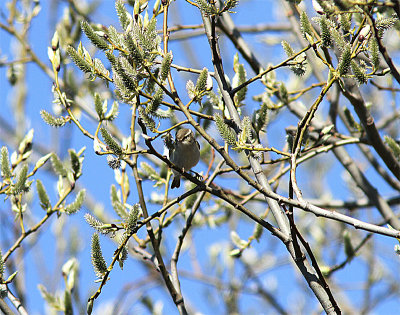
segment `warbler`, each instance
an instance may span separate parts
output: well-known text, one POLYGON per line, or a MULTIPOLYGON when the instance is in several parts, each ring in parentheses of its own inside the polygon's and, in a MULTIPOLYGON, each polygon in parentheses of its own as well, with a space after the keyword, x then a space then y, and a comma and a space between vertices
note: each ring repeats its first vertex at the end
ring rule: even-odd
MULTIPOLYGON (((169 153, 169 157, 171 162, 185 171, 188 171, 195 166, 196 166, 199 161, 200 157, 200 146, 198 142, 195 138, 194 134, 192 130, 187 128, 182 128, 176 132, 175 140, 172 149, 169 153)), ((172 170, 174 176, 171 185, 171 189, 180 187, 180 182, 181 176, 179 172, 175 170, 172 170)))

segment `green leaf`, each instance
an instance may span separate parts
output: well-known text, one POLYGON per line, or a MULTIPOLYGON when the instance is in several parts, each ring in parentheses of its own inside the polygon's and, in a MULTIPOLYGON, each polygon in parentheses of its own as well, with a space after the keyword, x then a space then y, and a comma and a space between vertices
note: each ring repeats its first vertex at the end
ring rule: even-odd
POLYGON ((143 63, 143 61, 145 58, 143 51, 138 45, 136 40, 134 39, 132 34, 131 33, 127 33, 125 39, 129 53, 130 56, 132 57, 135 64, 139 65, 143 63))
MULTIPOLYGON (((295 59, 290 62, 292 63, 296 63, 290 65, 291 70, 296 74, 296 75, 301 76, 305 73, 305 63, 302 56, 300 55, 295 58, 295 59)), ((293 57, 291 56, 295 55, 295 51, 293 49, 287 41, 283 40, 281 43, 283 48, 285 52, 288 57, 293 57)))
POLYGON ((67 177, 67 173, 68 173, 63 163, 55 153, 53 153, 51 157, 51 162, 53 169, 54 170, 56 174, 60 175, 63 177, 67 177))
POLYGON ((154 119, 146 113, 146 111, 143 107, 139 107, 138 110, 138 111, 140 118, 147 128, 151 130, 151 131, 155 130, 155 126, 156 126, 154 119))
POLYGON ((140 27, 136 23, 136 31, 134 26, 134 32, 137 40, 140 46, 146 55, 145 56, 147 61, 151 61, 156 58, 157 54, 154 54, 154 51, 158 50, 160 42, 161 42, 161 38, 158 34, 157 29, 157 21, 154 15, 146 26, 140 27))
POLYGON ((126 57, 122 56, 119 56, 117 60, 117 65, 113 68, 114 72, 117 72, 125 88, 126 89, 130 92, 135 92, 138 86, 138 81, 137 73, 135 69, 126 57))
POLYGON ((351 112, 347 107, 344 107, 343 111, 347 121, 351 128, 355 129, 356 130, 361 130, 361 128, 359 124, 355 121, 354 117, 351 112))
POLYGON ((324 16, 319 19, 320 30, 321 28, 321 33, 322 45, 325 47, 331 47, 332 43, 331 30, 329 26, 328 21, 325 16, 324 16))
POLYGON ((241 253, 241 249, 237 248, 234 249, 229 252, 229 256, 232 257, 240 257, 241 253))
POLYGON ((23 139, 20 143, 18 149, 19 154, 23 155, 22 156, 22 159, 23 161, 27 159, 30 155, 32 152, 32 144, 34 132, 34 129, 30 129, 23 139))
POLYGON ((289 104, 289 95, 286 86, 283 82, 280 82, 279 86, 278 95, 279 98, 282 103, 286 105, 289 104))
POLYGON ((224 3, 223 10, 225 11, 233 13, 234 12, 230 10, 232 9, 238 5, 239 1, 240 0, 228 0, 224 3))
POLYGON ((11 168, 9 160, 9 155, 7 147, 3 146, 1 149, 1 175, 3 178, 4 179, 11 179, 12 175, 11 168))
POLYGON ((115 45, 122 48, 126 49, 126 45, 125 43, 123 34, 119 33, 114 26, 110 25, 107 29, 107 33, 109 37, 109 41, 115 45))
POLYGON ((375 70, 379 68, 380 58, 380 53, 378 44, 375 38, 371 37, 369 41, 369 45, 368 46, 371 53, 371 60, 375 70))
POLYGON ((342 53, 344 49, 345 47, 346 49, 347 43, 344 38, 344 35, 337 30, 338 29, 331 27, 333 28, 330 28, 331 35, 336 46, 342 53))
POLYGON ((212 16, 217 14, 218 12, 218 11, 215 6, 209 3, 205 0, 196 0, 197 4, 199 9, 207 15, 212 16))
POLYGON ((117 156, 121 156, 123 153, 123 151, 121 147, 108 132, 105 128, 101 128, 100 131, 104 140, 104 141, 110 150, 114 152, 117 156))
POLYGON ((352 14, 350 13, 346 13, 348 14, 341 14, 339 17, 340 23, 342 28, 344 32, 344 33, 348 33, 350 30, 351 26, 352 14))
POLYGON ((386 18, 381 18, 376 20, 375 23, 377 30, 378 28, 378 32, 377 37, 378 35, 381 39, 383 36, 385 31, 391 28, 398 20, 396 14, 393 14, 392 17, 386 18))
POLYGON ((14 279, 18 273, 18 271, 15 271, 14 273, 9 276, 6 280, 7 283, 11 283, 14 279))
POLYGON ((81 174, 82 165, 81 160, 77 154, 73 149, 69 149, 68 151, 70 155, 71 165, 72 170, 74 175, 74 179, 77 179, 81 174))
POLYGON ((190 98, 193 99, 195 99, 197 95, 196 95, 197 93, 196 92, 194 83, 190 80, 188 80, 186 84, 186 89, 190 98))
POLYGON ((242 240, 239 236, 236 231, 231 231, 230 236, 233 243, 239 248, 245 248, 248 244, 248 242, 244 240, 242 240))
POLYGON ((102 278, 107 271, 107 266, 102 254, 99 238, 99 236, 96 232, 92 237, 91 246, 91 258, 92 264, 94 268, 95 273, 98 278, 102 278))
POLYGON ((107 86, 108 86, 108 78, 110 74, 110 73, 105 67, 100 59, 96 58, 93 59, 94 69, 96 73, 96 75, 105 81, 107 86))
POLYGON ((159 87, 154 94, 152 99, 148 105, 146 107, 145 111, 147 115, 149 115, 156 116, 156 112, 158 109, 163 99, 164 93, 164 91, 159 87))
POLYGON ((366 84, 368 80, 365 68, 360 67, 353 59, 351 62, 351 65, 352 71, 359 85, 364 84, 366 84))
POLYGON ((268 106, 267 102, 262 102, 260 109, 255 112, 255 115, 253 119, 255 122, 255 128, 257 132, 260 132, 268 123, 269 119, 268 110, 268 106))
POLYGON ((42 183, 38 178, 36 181, 36 186, 40 202, 41 207, 45 210, 49 210, 51 208, 51 204, 47 193, 42 183))
POLYGON ((302 13, 301 11, 300 17, 301 31, 305 39, 309 40, 309 37, 313 38, 313 36, 312 27, 308 17, 305 11, 303 11, 302 13), (308 33, 308 37, 307 35, 308 33))
POLYGON ((36 170, 43 166, 48 160, 52 155, 52 153, 49 153, 39 159, 36 163, 34 169, 36 170))
POLYGON ((132 19, 130 15, 127 11, 122 0, 119 0, 115 2, 115 6, 116 10, 119 20, 121 27, 125 30, 127 29, 132 19))
POLYGON ((112 232, 114 232, 115 228, 116 227, 112 224, 106 224, 103 222, 97 219, 88 213, 87 212, 84 216, 85 221, 94 229, 98 232, 102 234, 106 235, 112 232))
POLYGON ((236 147, 236 135, 234 131, 225 123, 223 118, 219 114, 215 114, 214 117, 216 124, 218 130, 221 136, 227 144, 233 147, 236 147))
POLYGON ((172 52, 168 52, 163 59, 161 63, 160 69, 160 81, 163 82, 166 80, 169 73, 173 57, 172 52))
POLYGON ((18 172, 17 177, 15 184, 13 188, 13 194, 17 195, 18 194, 23 192, 27 192, 29 190, 29 186, 27 182, 28 166, 27 164, 24 164, 21 170, 18 172))
MULTIPOLYGON (((128 256, 128 252, 126 244, 121 250, 117 258, 117 260, 119 264, 120 269, 123 270, 124 262, 127 260, 128 256)), ((123 237, 120 242, 120 244, 122 243, 123 239, 123 237)))
POLYGON ((40 114, 44 122, 53 127, 57 127, 56 128, 64 126, 66 124, 67 120, 64 116, 56 117, 54 116, 48 112, 44 110, 42 110, 41 109, 40 114))
POLYGON ((105 112, 107 108, 104 109, 103 104, 103 102, 99 94, 97 93, 95 93, 94 96, 94 103, 96 112, 98 115, 100 122, 104 117, 104 112, 105 112))
POLYGON ((64 210, 68 215, 73 214, 74 214, 82 207, 85 197, 86 193, 85 189, 81 189, 83 190, 80 190, 75 199, 73 202, 66 206, 65 206, 64 210))
POLYGON ((91 42, 94 45, 98 48, 105 51, 106 49, 107 51, 110 47, 106 40, 98 35, 97 35, 93 29, 87 21, 83 20, 82 22, 81 20, 81 27, 83 31, 91 42))
MULTIPOLYGON (((246 82, 247 78, 246 70, 245 69, 243 65, 237 62, 236 66, 234 66, 235 75, 233 78, 232 83, 232 87, 235 88, 241 85, 246 82)), ((235 93, 234 100, 236 106, 238 107, 242 105, 242 103, 245 99, 247 92, 247 86, 245 86, 235 93)))
POLYGON ((124 205, 122 203, 119 196, 115 185, 113 185, 115 184, 111 185, 110 193, 112 208, 113 206, 114 210, 119 217, 124 220, 128 217, 128 214, 126 210, 124 205))
POLYGON ((137 220, 138 220, 140 209, 141 211, 139 204, 136 204, 132 206, 127 218, 126 223, 126 230, 129 236, 135 233, 136 231, 137 220))
POLYGON ((76 51, 74 47, 70 46, 67 47, 67 52, 70 57, 77 66, 85 73, 92 73, 92 68, 91 64, 87 62, 83 56, 76 51))
POLYGON ((160 180, 161 178, 160 174, 149 164, 146 162, 141 162, 140 165, 140 170, 139 168, 140 175, 146 178, 153 180, 160 180))
POLYGON ((256 223, 253 231, 253 235, 256 240, 259 241, 263 233, 263 228, 260 224, 256 223))
POLYGON ((343 234, 344 244, 344 250, 347 257, 350 258, 354 257, 355 254, 353 246, 352 246, 350 234, 348 230, 345 230, 343 234))
POLYGON ((386 143, 389 147, 395 156, 397 160, 400 160, 400 145, 392 138, 388 136, 384 136, 385 141, 386 143))
POLYGON ((195 90, 198 92, 202 92, 206 91, 207 87, 208 71, 208 69, 204 67, 198 78, 196 83, 195 90))
POLYGON ((118 116, 119 110, 119 105, 117 101, 114 101, 112 105, 110 110, 109 111, 105 116, 105 120, 112 121, 118 116))
POLYGON ((289 43, 285 40, 284 39, 281 43, 282 46, 287 56, 290 57, 294 55, 295 53, 295 52, 289 43))
POLYGON ((48 292, 46 288, 42 285, 40 284, 39 283, 38 288, 41 294, 44 299, 49 305, 52 308, 56 311, 64 311, 64 305, 61 300, 60 297, 56 297, 56 296, 48 292))
POLYGON ((240 133, 239 137, 239 141, 241 144, 245 144, 247 141, 251 141, 252 140, 252 136, 251 131, 252 130, 251 121, 249 117, 247 116, 245 116, 242 121, 241 123, 241 127, 242 131, 240 133))
MULTIPOLYGON (((118 73, 114 71, 113 74, 113 78, 114 84, 116 88, 115 92, 117 97, 121 100, 124 101, 129 101, 133 99, 136 94, 136 92, 133 92, 127 88, 126 87, 122 78, 118 73)), ((115 70, 114 66, 113 69, 114 70, 115 70)))
POLYGON ((348 72, 351 62, 351 48, 349 44, 346 44, 346 45, 340 58, 338 66, 338 71, 340 76, 342 76, 348 72))
POLYGON ((109 61, 113 68, 117 67, 118 63, 117 61, 117 57, 111 52, 107 51, 106 53, 105 51, 105 55, 109 61))

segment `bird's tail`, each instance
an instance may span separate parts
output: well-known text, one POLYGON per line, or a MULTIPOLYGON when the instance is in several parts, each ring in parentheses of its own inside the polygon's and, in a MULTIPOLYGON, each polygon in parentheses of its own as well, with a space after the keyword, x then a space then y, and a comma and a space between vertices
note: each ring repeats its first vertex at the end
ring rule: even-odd
POLYGON ((178 188, 180 187, 180 177, 179 175, 175 175, 173 178, 171 186, 171 189, 178 188))

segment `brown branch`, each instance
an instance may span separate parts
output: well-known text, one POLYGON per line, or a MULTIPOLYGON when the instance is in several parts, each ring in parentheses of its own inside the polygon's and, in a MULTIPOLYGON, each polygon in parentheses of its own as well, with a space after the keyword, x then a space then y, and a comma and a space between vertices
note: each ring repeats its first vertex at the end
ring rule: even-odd
POLYGON ((365 103, 363 98, 359 90, 356 86, 354 79, 344 79, 345 85, 345 89, 342 94, 348 99, 353 106, 366 132, 368 139, 370 143, 381 158, 388 168, 399 181, 400 179, 400 165, 392 152, 384 143, 374 122, 374 119, 371 114, 365 103))
POLYGON ((339 270, 344 268, 354 257, 357 252, 362 248, 373 235, 373 234, 370 233, 366 235, 362 240, 354 249, 354 254, 353 256, 349 256, 341 263, 331 267, 329 269, 326 273, 326 277, 330 277, 333 273, 339 270))
POLYGON ((379 84, 372 80, 368 81, 377 88, 379 90, 385 90, 393 92, 400 92, 400 88, 386 87, 379 84))
MULTIPOLYGON (((162 257, 159 246, 159 242, 156 238, 150 220, 146 224, 147 232, 150 238, 155 255, 157 259, 158 267, 169 292, 176 306, 182 314, 187 314, 182 295, 177 291, 177 289, 172 282, 169 274, 162 257)), ((138 195, 139 199, 139 203, 141 207, 144 219, 146 220, 149 216, 144 195, 142 184, 142 180, 139 173, 138 169, 137 164, 138 155, 134 155, 130 164, 129 164, 133 171, 134 176, 138 195)), ((135 150, 136 148, 136 143, 133 137, 132 139, 132 149, 135 150)), ((136 109, 132 111, 133 115, 132 120, 134 123, 136 114, 136 109)), ((143 134, 146 134, 146 129, 142 127, 143 134)), ((140 104, 140 100, 138 99, 136 104, 140 104)))
POLYGON ((20 315, 28 315, 28 313, 25 309, 23 305, 21 303, 19 299, 12 294, 10 290, 8 290, 8 292, 7 296, 11 303, 13 304, 20 315))
MULTIPOLYGON (((190 39, 196 37, 205 35, 204 26, 202 25, 177 25, 168 29, 171 33, 170 40, 183 40, 190 39)), ((277 24, 273 24, 265 23, 266 24, 251 25, 247 25, 237 26, 238 32, 245 33, 252 33, 275 32, 287 32, 291 30, 290 26, 286 23, 277 24)), ((218 33, 225 33, 222 29, 218 27, 217 30, 218 33)))
MULTIPOLYGON (((348 153, 343 147, 336 147, 332 150, 334 154, 338 160, 349 173, 357 185, 371 201, 377 208, 385 220, 390 220, 392 226, 398 229, 400 224, 398 219, 395 215, 392 210, 379 193, 375 187, 371 184, 355 162, 348 153)), ((290 110, 299 117, 304 117, 304 113, 302 109, 295 105, 289 104, 290 110)), ((321 128, 325 125, 315 117, 312 123, 315 128, 321 128)))
POLYGON ((298 238, 299 238, 302 244, 306 250, 309 256, 313 266, 317 273, 320 281, 324 287, 329 297, 329 298, 333 305, 334 309, 337 314, 341 314, 341 311, 333 296, 331 291, 320 269, 317 261, 308 242, 306 241, 305 240, 297 228, 297 227, 294 222, 293 216, 291 216, 291 224, 293 231, 298 238))
POLYGON ((46 66, 34 52, 30 46, 20 34, 15 30, 14 26, 8 26, 2 23, 0 23, 0 28, 5 30, 6 31, 11 35, 15 36, 16 39, 20 42, 23 47, 23 48, 29 55, 32 61, 36 63, 53 81, 55 77, 54 73, 50 67, 46 66))
MULTIPOLYGON (((224 100, 230 115, 236 125, 240 126, 240 119, 236 108, 231 97, 230 92, 226 85, 222 63, 215 33, 215 20, 212 16, 210 21, 203 13, 202 16, 211 49, 216 78, 224 100)), ((334 308, 325 289, 321 286, 315 273, 306 259, 300 259, 294 247, 293 240, 290 238, 285 244, 288 250, 305 279, 324 309, 329 314, 334 313, 334 308)), ((270 195, 272 194, 272 190, 264 173, 259 162, 252 156, 248 155, 249 162, 258 181, 257 186, 270 195)), ((266 199, 277 222, 279 227, 285 234, 289 234, 290 232, 287 218, 280 208, 279 203, 275 202, 269 198, 266 199)), ((253 70, 257 73, 262 69, 260 64, 252 53, 247 51, 247 46, 242 45, 241 49, 237 47, 241 52, 246 54, 249 58, 248 62, 252 65, 253 70)), ((238 45, 242 40, 237 42, 238 45)))
POLYGON ((391 71, 391 73, 399 84, 400 84, 400 75, 392 60, 392 59, 388 53, 386 48, 382 42, 382 40, 379 36, 378 34, 378 30, 376 26, 375 21, 373 17, 370 13, 365 10, 365 14, 367 18, 370 22, 372 27, 371 29, 374 36, 377 42, 379 49, 379 50, 384 58, 391 71))
MULTIPOLYGON (((193 205, 190 213, 183 228, 176 244, 174 252, 171 259, 171 271, 172 277, 176 287, 180 288, 180 284, 178 276, 178 272, 177 265, 180 253, 183 243, 185 237, 192 225, 192 222, 196 213, 200 206, 201 202, 205 196, 207 192, 203 191, 196 199, 193 205)), ((224 162, 223 159, 218 165, 211 176, 209 178, 206 183, 206 185, 210 185, 217 175, 220 168, 224 162)))
POLYGON ((221 17, 216 20, 216 24, 228 37, 235 46, 235 47, 247 61, 250 65, 255 73, 258 74, 262 69, 262 65, 240 35, 240 31, 236 28, 229 14, 226 11, 221 17))
POLYGON ((394 4, 393 7, 394 11, 395 11, 398 18, 400 21, 400 1, 398 0, 392 0, 393 4, 394 4))

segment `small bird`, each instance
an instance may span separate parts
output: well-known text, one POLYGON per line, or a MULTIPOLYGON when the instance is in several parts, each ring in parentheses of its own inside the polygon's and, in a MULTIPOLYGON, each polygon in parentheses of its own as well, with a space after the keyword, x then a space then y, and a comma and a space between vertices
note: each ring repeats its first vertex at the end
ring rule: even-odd
MULTIPOLYGON (((189 171, 193 167, 199 162, 200 154, 200 146, 198 142, 195 138, 193 131, 187 128, 184 128, 177 131, 176 134, 175 139, 172 150, 170 150, 169 157, 171 162, 185 171, 189 171)), ((172 170, 174 177, 171 185, 171 189, 180 187, 180 180, 181 176, 179 172, 175 170, 172 170)))

